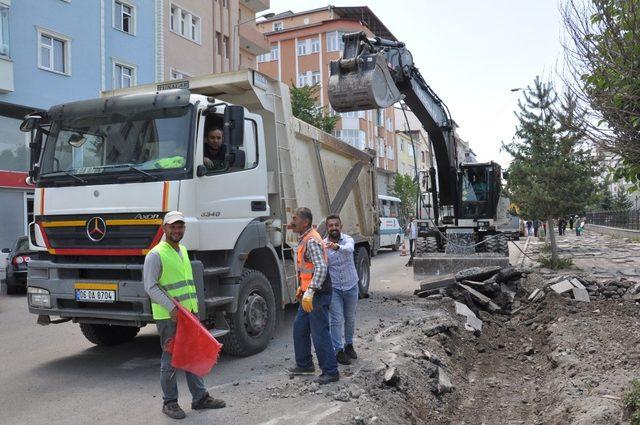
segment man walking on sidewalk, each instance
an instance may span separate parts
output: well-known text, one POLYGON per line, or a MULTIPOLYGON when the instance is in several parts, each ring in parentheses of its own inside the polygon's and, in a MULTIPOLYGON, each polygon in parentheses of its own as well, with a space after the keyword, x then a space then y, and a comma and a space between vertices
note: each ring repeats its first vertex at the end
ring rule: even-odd
POLYGON ((338 215, 330 215, 325 220, 328 236, 325 240, 325 244, 328 250, 329 270, 333 291, 330 310, 330 316, 331 324, 330 328, 333 345, 338 363, 349 365, 352 359, 357 359, 357 355, 353 347, 353 339, 355 323, 356 309, 359 294, 358 277, 354 262, 354 240, 349 235, 341 233, 342 227, 341 220, 338 215))
POLYGON ((417 231, 417 224, 414 217, 411 217, 409 222, 407 226, 407 236, 409 237, 410 253, 410 257, 408 261, 405 266, 411 266, 413 261, 414 253, 414 248, 416 241, 418 232, 417 231))
POLYGON ((315 381, 321 385, 339 381, 339 374, 335 354, 331 340, 329 328, 329 310, 332 294, 332 287, 327 265, 327 252, 322 239, 318 232, 312 227, 313 218, 311 211, 307 208, 301 207, 294 212, 290 226, 293 231, 299 234, 299 239, 297 251, 297 267, 299 279, 299 286, 296 297, 302 301, 293 324, 294 347, 296 366, 288 370, 293 374, 311 374, 315 372, 311 350, 311 342, 312 338, 319 365, 322 373, 315 381))
MULTIPOLYGON (((178 393, 176 371, 171 365, 171 353, 166 351, 166 343, 175 336, 178 310, 169 297, 173 298, 188 310, 194 313, 198 313, 198 305, 196 291, 193 281, 192 269, 186 248, 179 244, 184 235, 186 227, 183 214, 177 211, 171 211, 164 216, 163 225, 165 240, 156 245, 146 256, 143 271, 144 286, 152 301, 152 313, 158 329, 162 351, 160 372, 160 378, 163 395, 163 413, 174 419, 184 419, 186 415, 178 403, 178 393)), ((187 383, 193 399, 191 406, 193 410, 220 408, 225 407, 225 402, 211 397, 208 393, 202 377, 185 371, 187 383)))

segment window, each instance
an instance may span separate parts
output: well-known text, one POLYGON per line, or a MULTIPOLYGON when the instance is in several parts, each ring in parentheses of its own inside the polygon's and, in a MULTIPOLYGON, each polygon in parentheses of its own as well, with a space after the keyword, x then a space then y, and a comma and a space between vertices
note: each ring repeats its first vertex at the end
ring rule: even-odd
POLYGON ((344 46, 344 41, 343 43, 342 37, 345 33, 342 31, 335 31, 326 33, 327 41, 327 51, 330 52, 339 51, 343 50, 344 46))
POLYGON ((9 56, 10 52, 9 47, 9 8, 1 3, 0 6, 0 55, 9 56))
POLYGON ((222 36, 220 32, 216 32, 216 41, 217 53, 218 55, 222 55, 222 36))
POLYGON ((379 108, 376 112, 376 125, 380 127, 380 126, 384 126, 384 110, 380 109, 379 108))
POLYGON ((244 138, 240 145, 233 144, 221 137, 223 133, 218 129, 223 128, 224 118, 220 115, 210 115, 206 117, 205 127, 206 131, 205 140, 205 144, 203 147, 203 156, 200 160, 207 168, 207 175, 214 175, 246 170, 254 168, 258 165, 258 150, 257 129, 256 122, 250 119, 244 119, 244 138))
POLYGON ((114 4, 113 27, 119 30, 129 34, 134 34, 134 18, 134 11, 134 7, 122 1, 118 0, 114 0, 114 4))
POLYGON ((169 26, 171 31, 200 45, 201 39, 201 21, 200 17, 174 4, 171 4, 170 13, 170 21, 169 26))
POLYGON ((320 50, 320 39, 318 38, 314 38, 310 40, 311 46, 311 53, 318 53, 320 50))
POLYGON ((118 62, 114 62, 114 68, 113 85, 114 89, 127 88, 131 87, 135 85, 135 67, 131 65, 126 65, 118 62))
POLYGON ((365 148, 366 144, 366 134, 363 130, 351 129, 344 129, 340 130, 334 130, 334 136, 355 147, 361 150, 365 148))
POLYGON ((192 76, 191 75, 184 72, 171 68, 170 71, 170 79, 173 80, 184 79, 192 76))
POLYGON ((278 45, 275 45, 271 46, 270 60, 279 60, 279 49, 278 45))
POLYGON ((307 85, 307 75, 305 74, 298 74, 297 79, 297 87, 302 87, 306 85, 307 85))
POLYGON ((390 160, 394 160, 394 151, 392 146, 391 145, 387 145, 386 148, 386 157, 390 160))
POLYGON ((378 156, 380 157, 384 157, 385 155, 385 147, 384 140, 382 139, 378 139, 378 156))
POLYGON ((38 29, 39 46, 38 59, 38 66, 42 69, 50 71, 70 75, 70 39, 66 37, 49 32, 42 29, 38 29))
POLYGON ((229 37, 225 36, 223 36, 223 49, 225 57, 226 58, 230 58, 230 50, 229 37))
POLYGON ((260 63, 267 62, 271 60, 271 55, 270 53, 266 53, 257 56, 257 62, 260 63))
POLYGON ((299 40, 297 46, 297 52, 298 56, 302 56, 307 54, 307 44, 306 40, 299 40))
POLYGON ((399 143, 399 147, 401 152, 405 151, 404 150, 404 141, 400 140, 399 143))
POLYGON ((317 72, 312 72, 311 77, 311 85, 320 84, 320 73, 319 71, 317 72))
POLYGON ((272 26, 274 32, 275 31, 281 31, 284 29, 283 22, 281 21, 277 22, 274 22, 272 26))
POLYGON ((0 134, 3 134, 0 138, 0 169, 8 171, 28 171, 29 167, 29 157, 30 155, 28 146, 30 134, 19 131, 21 120, 11 117, 0 115, 0 134))

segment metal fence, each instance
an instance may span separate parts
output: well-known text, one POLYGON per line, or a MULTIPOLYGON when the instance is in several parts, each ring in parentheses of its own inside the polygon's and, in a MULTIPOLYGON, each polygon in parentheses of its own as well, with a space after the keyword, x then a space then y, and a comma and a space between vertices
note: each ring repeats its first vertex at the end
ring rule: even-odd
POLYGON ((640 230, 640 210, 618 210, 614 211, 586 212, 587 223, 592 224, 634 230, 640 230))

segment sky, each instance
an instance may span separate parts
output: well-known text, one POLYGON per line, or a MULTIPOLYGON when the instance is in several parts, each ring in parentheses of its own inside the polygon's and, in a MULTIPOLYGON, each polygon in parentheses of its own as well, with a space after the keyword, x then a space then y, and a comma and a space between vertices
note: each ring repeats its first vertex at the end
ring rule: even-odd
POLYGON ((510 92, 511 88, 526 88, 538 75, 557 81, 556 69, 561 66, 563 55, 561 42, 562 30, 559 1, 555 0, 377 0, 358 1, 345 0, 328 3, 320 0, 271 0, 269 12, 280 13, 289 10, 299 12, 332 4, 336 6, 368 6, 398 40, 404 42, 413 55, 415 65, 428 83, 449 108, 453 119, 457 122, 459 135, 468 142, 481 162, 495 160, 505 167, 509 162, 510 156, 500 149, 502 141, 509 142, 514 136, 517 120, 514 115, 521 92, 510 92))

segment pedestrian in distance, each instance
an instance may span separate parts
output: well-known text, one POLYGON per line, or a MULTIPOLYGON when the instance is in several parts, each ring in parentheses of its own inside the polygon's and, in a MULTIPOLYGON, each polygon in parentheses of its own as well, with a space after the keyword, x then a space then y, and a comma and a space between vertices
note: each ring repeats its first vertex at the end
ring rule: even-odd
POLYGON ((338 215, 330 215, 325 220, 328 236, 324 239, 328 252, 328 269, 332 284, 332 294, 330 310, 330 331, 337 362, 344 365, 349 365, 352 359, 357 359, 357 355, 353 347, 353 338, 355 325, 356 309, 359 294, 358 277, 354 261, 354 241, 352 237, 343 233, 341 220, 338 215))
POLYGON ((409 251, 410 257, 406 265, 407 266, 411 266, 413 261, 414 253, 414 246, 415 248, 418 233, 417 228, 417 224, 414 217, 411 217, 407 226, 406 233, 409 239, 409 251))
MULTIPOLYGON (((145 290, 150 297, 153 316, 159 333, 162 350, 160 373, 160 381, 163 394, 163 405, 162 412, 173 419, 181 419, 187 416, 178 403, 178 392, 176 370, 171 364, 172 356, 170 352, 166 351, 168 342, 176 335, 178 309, 169 297, 174 299, 192 313, 198 313, 198 303, 191 265, 186 248, 179 243, 185 234, 186 227, 183 213, 176 211, 171 211, 166 214, 163 220, 163 229, 165 240, 156 245, 146 256, 143 269, 143 278, 145 290)), ((192 396, 191 408, 195 410, 224 408, 226 403, 222 400, 212 398, 207 391, 203 378, 192 373, 185 371, 187 383, 192 396)))
POLYGON ((574 215, 570 216, 569 221, 570 230, 573 230, 574 226, 574 216, 572 216, 574 215))
POLYGON ((314 381, 321 385, 339 381, 339 375, 335 353, 331 339, 329 317, 329 311, 332 295, 332 284, 327 265, 328 256, 324 241, 318 232, 312 227, 313 217, 309 208, 301 207, 294 212, 289 228, 299 234, 299 238, 296 257, 299 285, 296 298, 300 300, 300 305, 293 326, 293 335, 296 366, 288 370, 294 375, 315 374, 315 369, 311 352, 311 340, 313 344, 321 371, 321 375, 314 381))
POLYGON ((526 222, 527 236, 533 236, 533 225, 531 220, 527 220, 526 222))
POLYGON ((534 236, 537 237, 538 237, 540 225, 540 220, 536 219, 533 220, 533 224, 534 236))
POLYGON ((563 237, 566 226, 566 221, 564 218, 560 218, 558 221, 558 232, 561 237, 562 235, 563 237))

